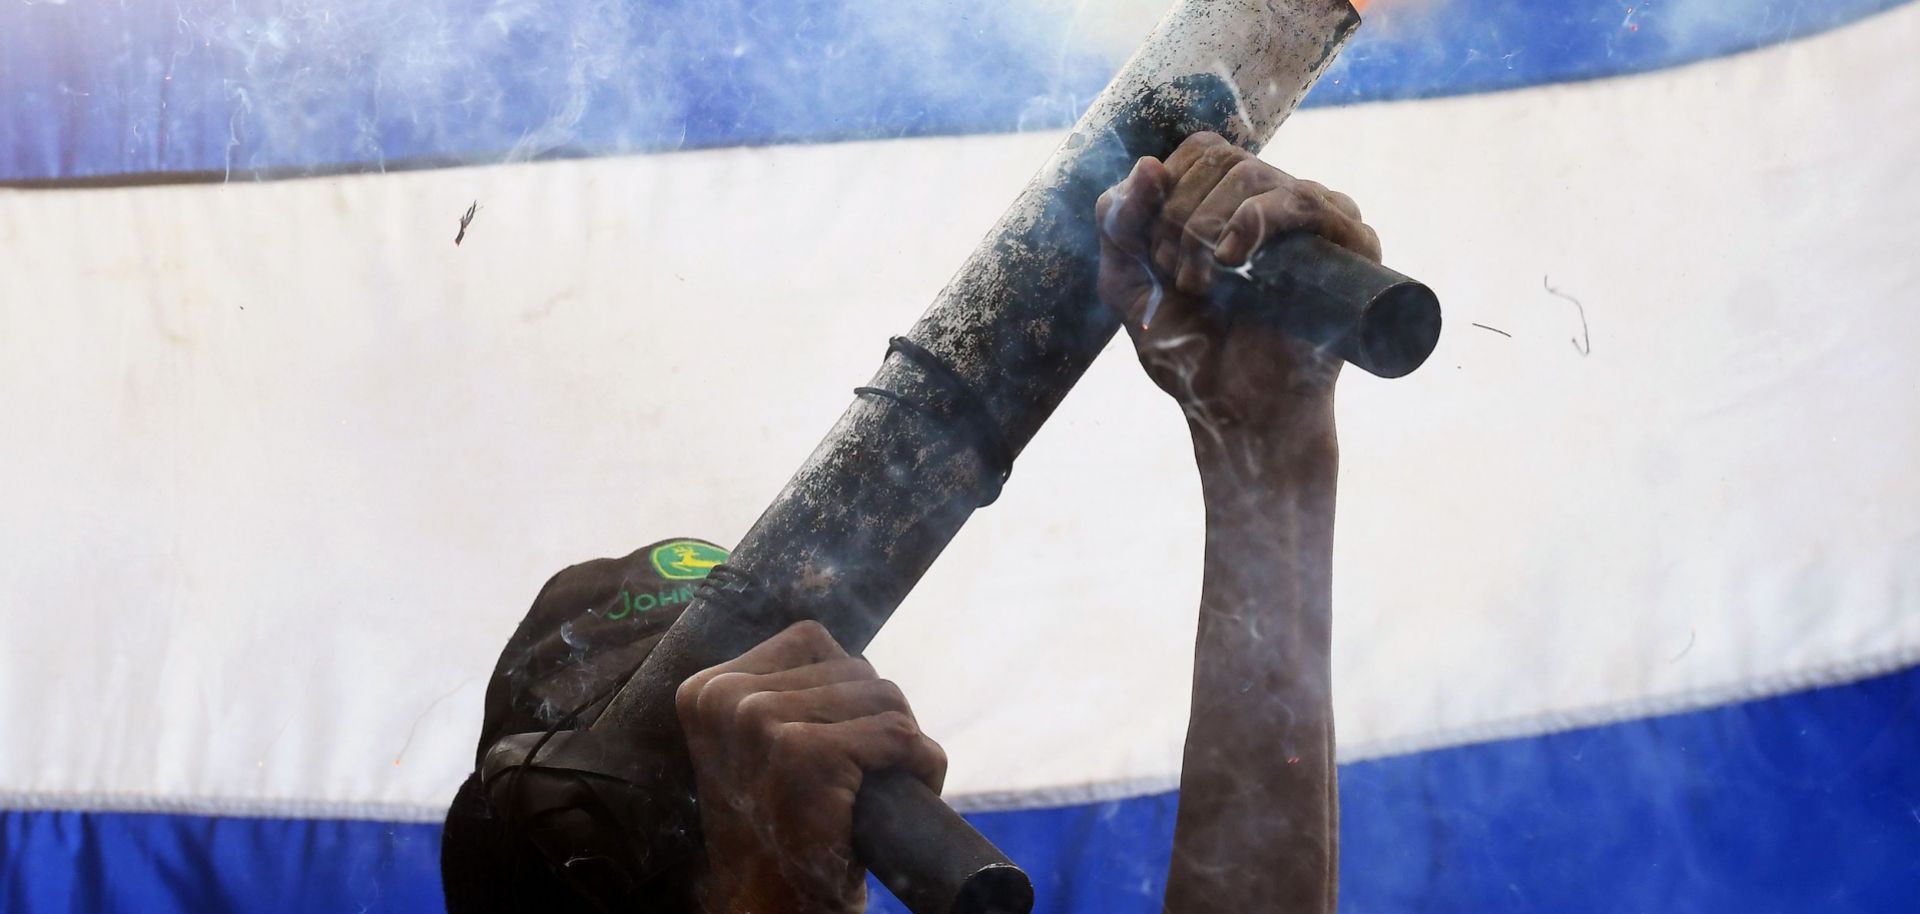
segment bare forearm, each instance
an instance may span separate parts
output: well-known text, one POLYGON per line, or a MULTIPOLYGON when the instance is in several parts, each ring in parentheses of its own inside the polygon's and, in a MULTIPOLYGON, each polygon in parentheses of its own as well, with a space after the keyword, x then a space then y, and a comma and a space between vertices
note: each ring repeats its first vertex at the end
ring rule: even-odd
POLYGON ((1195 425, 1195 439, 1206 501, 1205 574, 1198 631, 1193 696, 1166 909, 1181 914, 1221 911, 1333 912, 1337 863, 1337 823, 1329 662, 1332 528, 1338 458, 1329 406, 1288 427, 1258 435, 1195 425))
POLYGON ((1100 296, 1127 330, 1145 371, 1188 415, 1207 500, 1207 546, 1193 698, 1166 908, 1177 914, 1247 911, 1330 914, 1334 903, 1337 827, 1329 666, 1332 522, 1337 463, 1332 406, 1341 361, 1330 352, 1289 337, 1273 323, 1221 310, 1210 288, 1219 268, 1236 269, 1268 240, 1290 231, 1309 230, 1377 263, 1380 243, 1352 198, 1282 172, 1219 136, 1203 133, 1188 137, 1168 159, 1140 158, 1126 179, 1103 194, 1094 214, 1102 236, 1100 296))

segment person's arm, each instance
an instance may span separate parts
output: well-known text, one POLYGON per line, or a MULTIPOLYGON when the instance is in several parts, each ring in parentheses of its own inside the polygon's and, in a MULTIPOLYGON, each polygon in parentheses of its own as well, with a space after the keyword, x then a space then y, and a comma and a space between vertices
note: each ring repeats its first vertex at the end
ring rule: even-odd
POLYGON ((1164 162, 1143 158, 1126 181, 1104 195, 1097 213, 1103 232, 1102 298, 1121 315, 1149 375, 1180 404, 1190 426, 1205 499, 1206 547, 1192 702, 1165 910, 1186 914, 1220 911, 1333 912, 1337 880, 1337 811, 1329 666, 1331 548, 1338 456, 1332 394, 1340 363, 1253 320, 1227 326, 1206 302, 1216 264, 1236 267, 1277 233, 1306 228, 1378 260, 1379 243, 1350 200, 1315 183, 1296 180, 1210 134, 1192 138, 1164 162))
POLYGON ((1337 879, 1337 804, 1329 665, 1332 537, 1337 456, 1331 418, 1304 417, 1289 429, 1229 431, 1220 438, 1196 428, 1195 443, 1206 507, 1205 565, 1195 656, 1193 691, 1166 910, 1178 912, 1249 910, 1253 899, 1267 899, 1258 910, 1332 913, 1337 879))
POLYGON ((799 622, 739 657, 692 676, 677 690, 677 709, 695 769, 699 815, 706 852, 701 892, 707 914, 857 914, 865 908, 865 869, 851 849, 852 803, 866 773, 899 766, 939 792, 947 762, 942 748, 921 733, 903 694, 862 658, 849 656, 821 624, 799 622))

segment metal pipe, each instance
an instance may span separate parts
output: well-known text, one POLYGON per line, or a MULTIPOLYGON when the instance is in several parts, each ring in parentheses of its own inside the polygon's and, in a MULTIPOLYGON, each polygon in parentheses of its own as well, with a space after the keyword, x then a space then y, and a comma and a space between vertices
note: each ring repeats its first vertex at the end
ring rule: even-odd
MULTIPOLYGON (((1180 0, 1092 106, 905 338, 890 349, 877 374, 734 550, 728 564, 743 574, 711 578, 595 724, 660 760, 643 766, 660 791, 679 791, 676 812, 644 826, 650 867, 685 859, 698 824, 672 695, 692 673, 733 658, 798 619, 817 619, 851 652, 861 651, 975 509, 993 501, 1017 456, 1116 332, 1118 324, 1094 293, 1099 247, 1092 213, 1097 195, 1121 179, 1139 156, 1166 157, 1188 135, 1209 130, 1256 151, 1293 110, 1360 20, 1346 0, 1180 0)), ((918 914, 1029 910, 1032 892, 1023 875, 922 784, 908 777, 872 777, 856 802, 856 849, 870 868, 918 914)))
POLYGON ((1242 269, 1218 267, 1211 300, 1227 319, 1268 321, 1290 336, 1314 344, 1379 377, 1400 378, 1418 368, 1436 347, 1442 324, 1440 304, 1429 287, 1306 231, 1283 234, 1263 245, 1242 269))

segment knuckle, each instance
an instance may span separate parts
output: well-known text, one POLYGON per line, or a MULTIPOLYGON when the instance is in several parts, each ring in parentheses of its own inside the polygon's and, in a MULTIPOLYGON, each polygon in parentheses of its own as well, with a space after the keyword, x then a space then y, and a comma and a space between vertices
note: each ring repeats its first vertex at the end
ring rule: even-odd
POLYGON ((782 720, 766 731, 766 753, 777 762, 783 762, 787 768, 793 768, 793 762, 817 756, 828 743, 821 738, 818 729, 802 720, 782 720))
POLYGON ((816 620, 807 619, 796 623, 787 630, 798 643, 816 653, 830 652, 838 650, 838 644, 825 626, 816 620))
POLYGON ((734 706, 740 701, 736 696, 748 692, 751 676, 737 672, 726 672, 713 677, 699 690, 693 701, 695 715, 708 720, 723 720, 732 716, 734 706))
POLYGON ((1237 188, 1250 189, 1267 186, 1275 182, 1275 168, 1249 154, 1229 168, 1227 177, 1237 188))
POLYGON ((807 755, 809 751, 809 741, 806 729, 796 722, 784 722, 772 727, 767 735, 767 754, 776 764, 789 762, 807 755))
POLYGON ((743 697, 734 707, 734 721, 737 728, 760 734, 770 734, 782 724, 786 723, 777 712, 777 702, 772 697, 774 693, 758 692, 743 697))
POLYGON ((1305 195, 1294 191, 1283 191, 1262 197, 1260 209, 1263 216, 1282 223, 1299 223, 1311 215, 1310 202, 1305 195))
POLYGON ((856 680, 874 680, 879 678, 876 670, 870 661, 861 656, 849 658, 848 665, 848 678, 856 680))
POLYGON ((1221 141, 1221 145, 1210 145, 1203 153, 1201 158, 1204 163, 1211 167, 1224 170, 1233 167, 1242 156, 1246 155, 1245 151, 1221 141))
POLYGON ((676 688, 675 697, 676 711, 684 723, 697 715, 700 697, 707 680, 704 674, 697 674, 684 681, 676 688))
POLYGON ((883 679, 875 679, 875 686, 882 701, 888 705, 903 710, 909 705, 904 692, 899 685, 891 680, 883 679))
POLYGON ((1190 135, 1185 142, 1201 147, 1211 147, 1225 145, 1229 145, 1223 136, 1213 131, 1204 131, 1190 135))
POLYGON ((914 717, 905 711, 891 710, 878 715, 881 725, 891 734, 897 738, 906 739, 916 738, 920 736, 920 729, 914 717))

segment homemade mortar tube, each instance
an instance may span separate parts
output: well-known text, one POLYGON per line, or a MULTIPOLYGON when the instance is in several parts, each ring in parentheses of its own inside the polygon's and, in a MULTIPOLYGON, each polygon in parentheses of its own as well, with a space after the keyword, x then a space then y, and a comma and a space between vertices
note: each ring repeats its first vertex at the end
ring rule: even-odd
MULTIPOLYGON (((651 870, 685 864, 696 847, 698 820, 673 698, 678 685, 694 673, 737 656, 798 620, 817 619, 851 653, 860 653, 974 510, 996 499, 1015 459, 1119 328, 1094 291, 1100 250, 1093 215, 1097 195, 1124 177, 1138 156, 1164 157, 1192 133, 1210 131, 1257 151, 1291 112, 1360 22, 1347 0, 1180 0, 1100 96, 910 332, 890 346, 878 372, 731 553, 726 574, 715 572, 592 727, 643 754, 622 775, 651 787, 653 821, 628 822, 651 870)), ((934 794, 910 777, 882 775, 868 778, 855 804, 855 852, 917 914, 1023 913, 1031 908, 1031 889, 1022 873, 934 794)))

